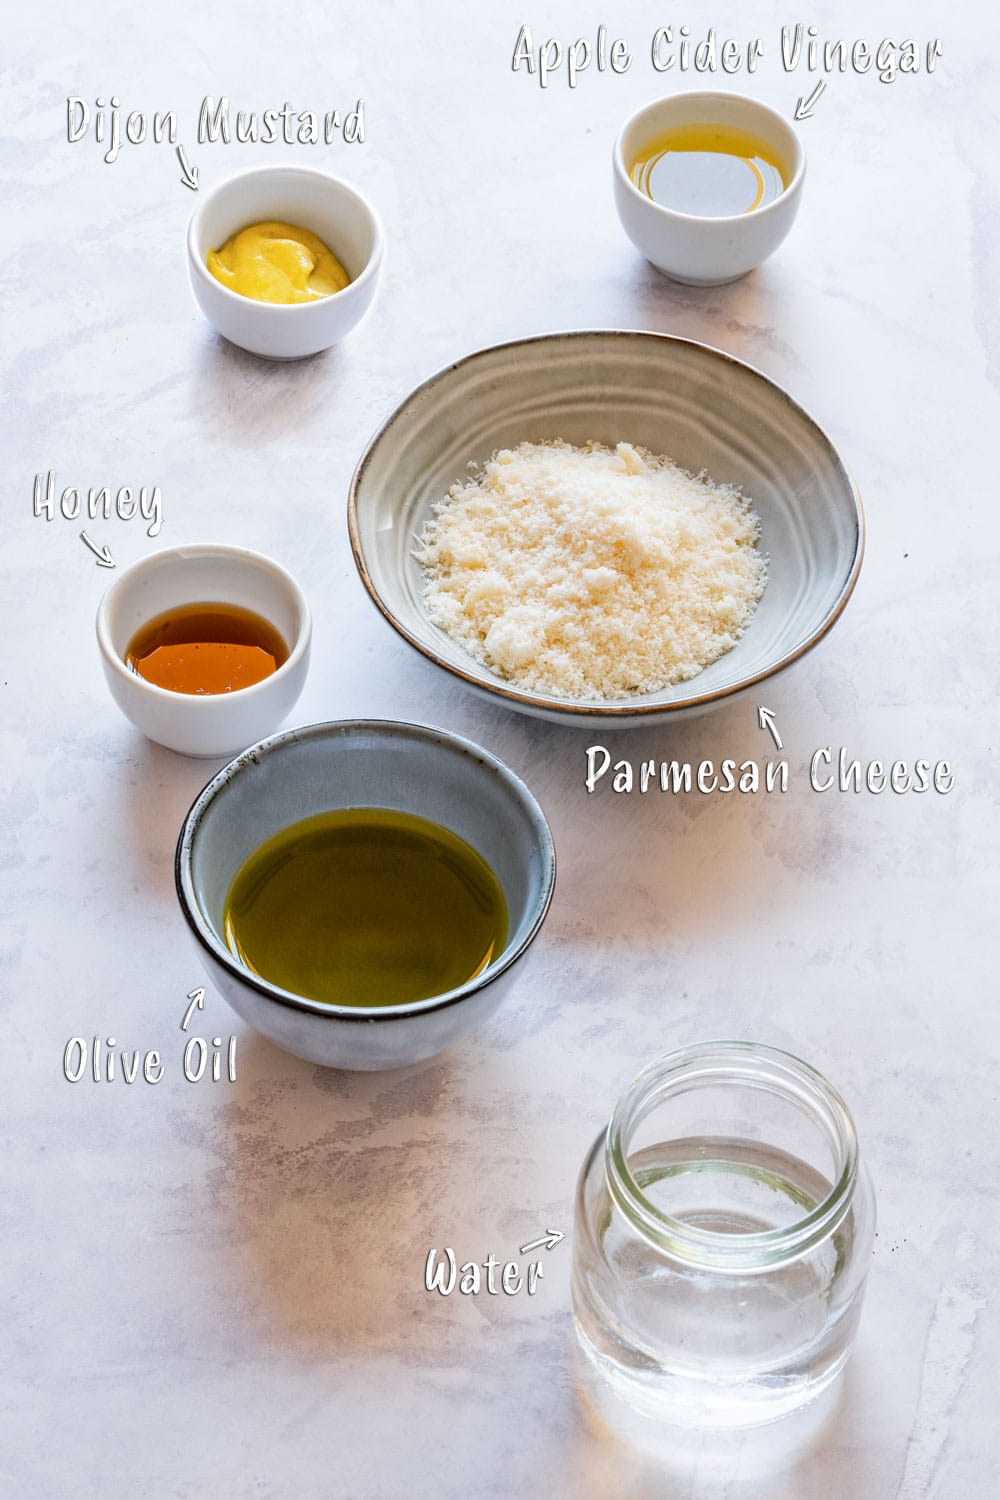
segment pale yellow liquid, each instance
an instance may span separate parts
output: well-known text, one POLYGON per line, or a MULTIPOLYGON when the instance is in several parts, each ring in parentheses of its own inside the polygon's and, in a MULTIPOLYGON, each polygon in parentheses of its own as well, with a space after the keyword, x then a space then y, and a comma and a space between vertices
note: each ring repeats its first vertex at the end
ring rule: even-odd
POLYGON ((786 170, 771 147, 748 132, 717 125, 683 125, 661 133, 646 143, 630 165, 630 177, 635 186, 653 201, 676 212, 703 217, 727 217, 750 213, 775 201, 787 187, 786 170))

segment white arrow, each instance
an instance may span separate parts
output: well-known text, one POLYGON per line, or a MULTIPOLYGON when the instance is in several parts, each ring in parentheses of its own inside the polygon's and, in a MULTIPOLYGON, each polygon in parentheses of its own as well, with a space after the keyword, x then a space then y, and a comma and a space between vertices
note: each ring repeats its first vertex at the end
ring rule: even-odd
POLYGON ((521 1247, 519 1253, 523 1255, 543 1247, 550 1250, 565 1237, 560 1231, 547 1230, 543 1236, 521 1247))
POLYGON ((176 149, 178 158, 182 169, 182 184, 194 191, 198 191, 198 168, 189 165, 182 145, 178 145, 176 149))
POLYGON ((758 706, 758 713, 759 729, 767 729, 771 734, 776 747, 779 752, 783 749, 782 741, 777 729, 774 717, 774 712, 765 706, 758 706))
POLYGON ((205 990, 202 986, 188 992, 187 998, 190 1002, 180 1026, 181 1031, 186 1031, 195 1009, 205 1010, 205 990))
POLYGON ((100 550, 84 530, 79 535, 86 545, 96 556, 98 565, 107 568, 114 568, 116 564, 106 544, 100 550))
POLYGON ((815 106, 826 87, 826 81, 821 79, 807 99, 803 100, 802 96, 798 98, 793 117, 795 121, 800 121, 811 117, 815 106))

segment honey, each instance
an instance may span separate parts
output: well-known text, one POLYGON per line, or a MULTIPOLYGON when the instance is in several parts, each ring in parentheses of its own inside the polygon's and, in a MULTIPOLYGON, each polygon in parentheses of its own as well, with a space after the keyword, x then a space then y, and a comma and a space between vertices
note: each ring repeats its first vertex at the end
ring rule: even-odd
POLYGON ((772 148, 750 132, 715 124, 687 124, 664 131, 646 143, 628 168, 631 181, 641 192, 663 207, 679 213, 701 217, 729 217, 750 213, 772 204, 787 188, 786 169, 772 148))
POLYGON ((168 691, 194 695, 213 695, 240 691, 272 675, 288 659, 288 647, 275 627, 255 612, 231 604, 193 603, 164 612, 146 623, 131 640, 125 655, 126 664, 147 681, 168 691))

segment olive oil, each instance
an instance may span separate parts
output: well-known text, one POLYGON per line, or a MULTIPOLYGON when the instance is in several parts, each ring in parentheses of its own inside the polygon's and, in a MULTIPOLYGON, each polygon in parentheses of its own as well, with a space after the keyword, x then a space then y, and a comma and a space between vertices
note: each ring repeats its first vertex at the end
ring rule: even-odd
POLYGON ((238 870, 227 896, 224 917, 226 943, 251 971, 286 991, 314 1000, 345 1006, 379 1007, 421 1000, 455 989, 477 975, 503 950, 507 936, 507 910, 501 886, 490 867, 468 843, 436 823, 393 809, 356 808, 325 812, 285 828, 261 845, 238 870))
POLYGON ((785 169, 772 148, 751 133, 726 126, 710 124, 686 124, 661 133, 645 144, 629 168, 632 183, 653 201, 676 212, 703 217, 725 217, 742 215, 767 206, 781 196, 787 186, 785 169))
POLYGON ((266 619, 250 610, 230 604, 196 603, 166 611, 146 623, 131 640, 125 655, 126 664, 148 681, 170 691, 195 695, 212 695, 237 691, 270 676, 288 659, 288 648, 279 633, 266 619))

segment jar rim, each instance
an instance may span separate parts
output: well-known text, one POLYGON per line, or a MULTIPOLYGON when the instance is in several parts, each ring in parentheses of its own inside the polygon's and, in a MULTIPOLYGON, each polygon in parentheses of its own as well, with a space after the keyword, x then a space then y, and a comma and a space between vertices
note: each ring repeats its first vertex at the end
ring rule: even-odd
POLYGON ((798 1258, 834 1233, 850 1209, 858 1173, 858 1141, 854 1121, 842 1096, 819 1071, 787 1051, 750 1041, 722 1040, 696 1044, 662 1055, 642 1070, 620 1096, 606 1132, 605 1170, 611 1198, 632 1226, 658 1249, 689 1264, 712 1271, 740 1271, 770 1269, 798 1258), (628 1150, 632 1135, 645 1117, 668 1097, 706 1084, 723 1082, 740 1084, 779 1095, 814 1117, 833 1152, 836 1176, 827 1195, 799 1219, 774 1229, 733 1233, 696 1225, 663 1212, 644 1193, 629 1165, 628 1150))

